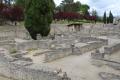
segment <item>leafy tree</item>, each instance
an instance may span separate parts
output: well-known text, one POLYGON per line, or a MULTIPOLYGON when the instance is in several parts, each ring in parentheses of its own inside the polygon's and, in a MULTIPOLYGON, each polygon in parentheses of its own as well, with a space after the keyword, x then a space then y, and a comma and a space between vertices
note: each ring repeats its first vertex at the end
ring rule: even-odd
POLYGON ((97 20, 99 20, 99 18, 98 14, 96 10, 92 10, 92 16, 96 17, 95 23, 97 20))
POLYGON ((25 26, 27 30, 28 30, 30 34, 33 39, 36 39, 36 35, 39 34, 41 34, 41 36, 47 36, 49 34, 50 30, 50 25, 52 21, 53 16, 53 12, 55 4, 54 4, 53 0, 26 0, 25 3, 25 26))
POLYGON ((62 7, 64 8, 64 12, 72 12, 73 11, 72 8, 73 10, 73 5, 71 4, 66 4, 62 7))
POLYGON ((78 1, 74 3, 73 8, 74 13, 75 12, 79 12, 80 11, 81 3, 78 1))
MULTIPOLYGON (((61 11, 63 11, 61 12, 65 11, 66 5, 69 5, 73 3, 75 1, 73 0, 62 0, 62 1, 59 6, 61 11)), ((69 6, 69 8, 70 8, 70 7, 69 6)))
POLYGON ((89 15, 88 9, 89 11, 90 7, 86 4, 82 4, 80 10, 82 13, 82 14, 87 15, 89 15))
POLYGON ((103 21, 105 25, 107 21, 106 12, 104 12, 103 21))
POLYGON ((110 10, 109 17, 109 22, 112 23, 113 23, 113 17, 114 19, 112 12, 110 10))
POLYGON ((76 12, 80 11, 80 9, 81 3, 79 1, 75 2, 73 1, 75 0, 63 0, 61 4, 56 8, 59 12, 76 12))
POLYGON ((83 18, 82 17, 79 13, 71 12, 59 12, 54 15, 54 19, 61 20, 66 20, 64 19, 69 20, 75 20, 83 18))

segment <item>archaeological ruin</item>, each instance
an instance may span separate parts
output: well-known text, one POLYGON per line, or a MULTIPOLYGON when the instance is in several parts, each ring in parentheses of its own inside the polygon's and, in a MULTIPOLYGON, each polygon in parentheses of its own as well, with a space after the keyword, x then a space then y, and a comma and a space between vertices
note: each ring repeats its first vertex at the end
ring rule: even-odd
POLYGON ((23 27, 9 26, 5 26, 7 27, 0 26, 0 76, 6 77, 7 78, 11 80, 120 80, 120 52, 119 54, 120 48, 120 24, 115 25, 111 24, 103 24, 99 23, 95 24, 87 24, 87 23, 80 26, 82 26, 79 31, 78 29, 77 31, 75 27, 69 27, 69 30, 67 24, 52 24, 51 27, 51 32, 49 36, 47 37, 43 37, 42 38, 40 34, 37 35, 37 40, 33 40, 30 36, 26 29, 23 27))

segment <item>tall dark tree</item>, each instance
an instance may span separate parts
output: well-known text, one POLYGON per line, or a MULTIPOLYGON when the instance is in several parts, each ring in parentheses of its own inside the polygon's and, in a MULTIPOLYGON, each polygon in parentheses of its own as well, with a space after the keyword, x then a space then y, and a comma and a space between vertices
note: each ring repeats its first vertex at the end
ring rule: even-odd
POLYGON ((28 30, 30 34, 33 39, 36 39, 36 35, 39 34, 41 34, 41 36, 47 36, 49 34, 50 30, 50 25, 52 21, 53 17, 53 13, 55 4, 54 4, 53 0, 25 0, 25 26, 27 30, 28 30))
POLYGON ((112 23, 113 23, 113 17, 114 19, 112 12, 110 10, 109 17, 109 22, 112 23))
POLYGON ((106 24, 107 21, 106 12, 104 12, 103 19, 104 24, 106 24))
POLYGON ((110 22, 110 20, 108 16, 107 18, 107 24, 111 23, 110 22))

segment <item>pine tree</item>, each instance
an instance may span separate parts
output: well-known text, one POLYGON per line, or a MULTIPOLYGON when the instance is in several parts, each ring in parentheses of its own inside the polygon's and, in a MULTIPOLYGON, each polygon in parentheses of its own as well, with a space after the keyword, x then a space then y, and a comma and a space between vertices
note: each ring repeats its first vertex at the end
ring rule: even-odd
POLYGON ((114 19, 112 12, 110 10, 109 17, 109 23, 113 23, 113 17, 114 19))
POLYGON ((41 36, 47 36, 49 34, 50 30, 50 25, 52 21, 53 15, 54 5, 55 7, 53 0, 26 0, 25 5, 25 26, 27 30, 28 30, 30 34, 33 39, 36 39, 37 34, 41 34, 41 36))
POLYGON ((107 21, 106 12, 104 12, 103 21, 105 25, 107 21))

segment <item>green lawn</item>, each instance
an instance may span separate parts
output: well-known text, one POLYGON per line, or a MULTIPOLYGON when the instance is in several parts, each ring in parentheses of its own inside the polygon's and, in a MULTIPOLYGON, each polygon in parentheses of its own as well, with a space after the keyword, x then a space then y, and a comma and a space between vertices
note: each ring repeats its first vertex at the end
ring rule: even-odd
POLYGON ((79 20, 69 21, 65 20, 61 20, 59 21, 53 21, 53 23, 64 24, 77 23, 82 23, 80 24, 86 23, 90 23, 94 21, 86 20, 79 20))

